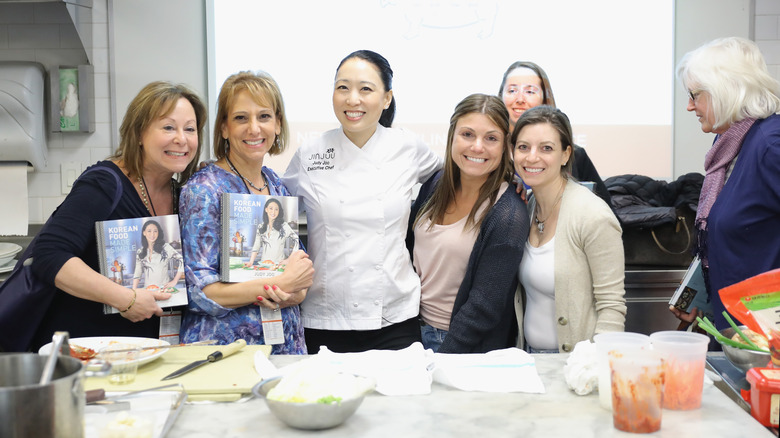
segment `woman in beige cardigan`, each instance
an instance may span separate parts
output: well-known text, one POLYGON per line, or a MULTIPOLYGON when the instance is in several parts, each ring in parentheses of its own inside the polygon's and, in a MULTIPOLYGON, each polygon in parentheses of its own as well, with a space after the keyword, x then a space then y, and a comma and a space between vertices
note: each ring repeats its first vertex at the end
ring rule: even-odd
POLYGON ((515 169, 525 183, 532 188, 533 196, 529 203, 531 229, 519 271, 520 284, 515 302, 519 331, 519 345, 531 352, 570 352, 578 341, 591 339, 595 333, 624 330, 626 308, 624 294, 624 260, 620 224, 606 203, 570 177, 573 159, 572 130, 567 115, 551 106, 539 106, 526 111, 518 120, 511 138, 515 169))

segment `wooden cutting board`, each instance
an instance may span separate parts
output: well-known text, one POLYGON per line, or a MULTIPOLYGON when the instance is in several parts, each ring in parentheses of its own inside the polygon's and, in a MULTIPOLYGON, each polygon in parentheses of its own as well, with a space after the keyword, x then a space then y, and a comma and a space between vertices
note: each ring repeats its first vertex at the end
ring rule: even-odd
POLYGON ((268 357, 271 351, 271 345, 249 345, 232 355, 217 362, 206 364, 178 378, 162 381, 162 378, 194 361, 204 359, 213 352, 225 346, 209 345, 176 348, 170 349, 159 358, 138 368, 138 372, 134 382, 121 385, 109 383, 107 377, 90 377, 85 380, 85 390, 98 389, 102 388, 107 392, 133 391, 151 388, 174 383, 182 384, 190 400, 204 400, 225 401, 236 400, 244 394, 250 393, 253 386, 263 379, 254 368, 254 357, 256 352, 261 351, 268 357))

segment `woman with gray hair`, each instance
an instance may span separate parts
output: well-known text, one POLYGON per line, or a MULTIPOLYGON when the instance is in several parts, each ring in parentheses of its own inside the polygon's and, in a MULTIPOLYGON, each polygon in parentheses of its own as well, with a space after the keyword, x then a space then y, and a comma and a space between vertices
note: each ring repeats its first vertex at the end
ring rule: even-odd
MULTIPOLYGON (((712 41, 686 54, 677 66, 677 75, 688 92, 687 110, 696 113, 703 132, 716 134, 713 145, 705 157, 705 176, 695 223, 698 233, 697 254, 701 260, 717 329, 729 327, 722 313, 724 307, 718 293, 720 289, 769 270, 780 268, 780 141, 780 117, 776 113, 780 107, 780 83, 769 74, 763 57, 755 43, 742 38, 731 37, 712 41)), ((675 315, 689 322, 698 313, 694 310, 689 314, 674 310, 675 315)))

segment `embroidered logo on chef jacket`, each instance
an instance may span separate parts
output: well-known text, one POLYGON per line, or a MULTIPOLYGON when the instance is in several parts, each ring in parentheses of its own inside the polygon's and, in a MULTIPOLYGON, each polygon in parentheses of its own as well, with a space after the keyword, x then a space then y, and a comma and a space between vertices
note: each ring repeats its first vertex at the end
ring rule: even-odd
POLYGON ((330 170, 334 169, 335 165, 335 148, 328 148, 324 153, 318 152, 313 153, 307 158, 306 171, 326 170, 330 170))

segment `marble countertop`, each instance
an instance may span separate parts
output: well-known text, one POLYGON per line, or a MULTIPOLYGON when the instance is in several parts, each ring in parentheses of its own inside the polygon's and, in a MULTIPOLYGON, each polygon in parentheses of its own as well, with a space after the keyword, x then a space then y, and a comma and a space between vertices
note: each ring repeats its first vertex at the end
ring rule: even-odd
MULTIPOLYGON (((552 437, 625 437, 636 436, 613 428, 611 413, 599 407, 598 394, 579 396, 568 389, 563 377, 563 367, 568 354, 534 355, 539 374, 546 388, 546 394, 464 392, 434 383, 431 395, 390 397, 375 393, 367 396, 358 411, 342 425, 332 429, 314 432, 291 429, 275 418, 261 399, 252 399, 229 403, 189 404, 184 406, 167 438, 244 437, 272 436, 276 438, 305 436, 394 438, 421 437, 431 438, 465 436, 499 437, 508 436, 552 437)), ((713 385, 705 385, 702 408, 692 411, 663 411, 661 430, 652 435, 660 437, 743 437, 758 438, 775 436, 713 385)), ((279 367, 301 358, 292 356, 272 356, 271 360, 279 367)))

